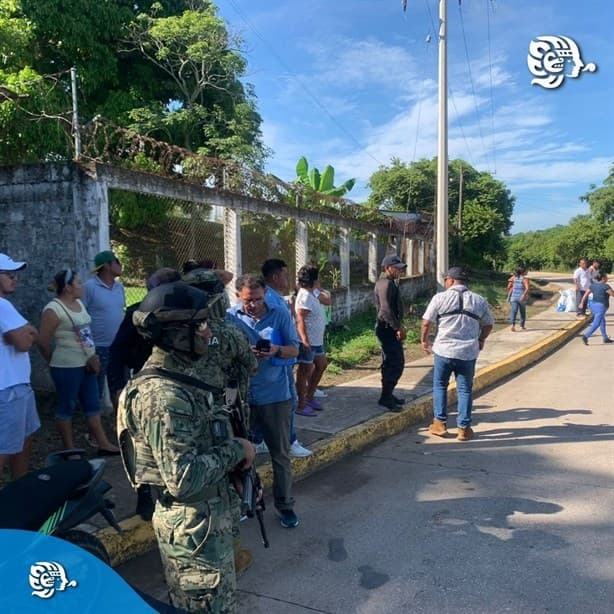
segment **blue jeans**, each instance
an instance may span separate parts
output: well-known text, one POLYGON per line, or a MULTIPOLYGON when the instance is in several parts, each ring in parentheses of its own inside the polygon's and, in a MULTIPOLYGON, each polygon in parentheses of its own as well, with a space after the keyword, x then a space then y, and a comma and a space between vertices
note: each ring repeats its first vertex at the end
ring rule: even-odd
POLYGON ((526 303, 515 300, 511 301, 511 313, 510 322, 514 327, 518 314, 520 314, 520 326, 523 327, 525 326, 526 316, 526 303))
POLYGON ((472 387, 476 360, 463 360, 443 357, 435 354, 434 359, 433 386, 433 395, 434 417, 443 422, 447 422, 447 390, 451 375, 454 373, 457 387, 458 408, 457 425, 463 429, 471 425, 472 399, 472 387))
POLYGON ((593 320, 587 332, 583 335, 588 339, 599 327, 603 340, 607 339, 606 324, 605 315, 607 310, 604 304, 593 301, 591 307, 593 315, 593 320))
POLYGON ((55 385, 57 398, 56 419, 67 420, 72 419, 78 399, 84 414, 88 417, 99 415, 100 409, 99 394, 97 380, 97 376, 91 373, 86 373, 85 367, 50 367, 50 373, 55 385))

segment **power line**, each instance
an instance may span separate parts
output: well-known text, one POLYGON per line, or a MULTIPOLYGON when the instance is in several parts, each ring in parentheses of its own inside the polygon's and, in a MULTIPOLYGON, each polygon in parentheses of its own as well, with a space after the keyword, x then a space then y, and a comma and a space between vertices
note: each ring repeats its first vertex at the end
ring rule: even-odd
POLYGON ((360 148, 368 156, 379 165, 383 167, 383 163, 366 150, 365 146, 344 126, 338 120, 318 98, 297 76, 293 74, 292 70, 283 59, 261 34, 255 26, 242 11, 237 5, 234 0, 228 0, 235 11, 243 20, 257 37, 267 48, 280 64, 287 72, 291 78, 295 80, 299 85, 319 108, 324 111, 334 124, 360 148))
POLYGON ((491 46, 490 17, 490 6, 494 0, 486 0, 487 18, 487 29, 488 51, 489 73, 489 86, 490 94, 491 116, 492 147, 492 151, 494 170, 495 175, 497 171, 497 160, 496 137, 495 129, 494 110, 493 80, 492 69, 491 46))
POLYGON ((485 145, 483 135, 479 112, 477 102, 477 96, 476 96, 474 83, 472 75, 466 36, 461 2, 459 2, 459 14, 463 41, 471 89, 478 124, 478 128, 483 150, 487 157, 487 149, 485 145))

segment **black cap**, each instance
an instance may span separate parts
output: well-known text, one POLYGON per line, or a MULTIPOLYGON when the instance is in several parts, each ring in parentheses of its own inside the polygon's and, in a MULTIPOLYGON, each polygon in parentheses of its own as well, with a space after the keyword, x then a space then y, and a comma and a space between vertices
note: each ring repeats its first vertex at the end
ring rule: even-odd
POLYGON ((389 267, 393 267, 399 269, 403 269, 407 268, 407 264, 402 261, 396 254, 391 254, 383 258, 381 265, 382 269, 389 267))
POLYGON ((444 278, 445 279, 449 278, 460 281, 468 281, 468 275, 466 271, 463 267, 457 266, 453 266, 445 273, 444 278))

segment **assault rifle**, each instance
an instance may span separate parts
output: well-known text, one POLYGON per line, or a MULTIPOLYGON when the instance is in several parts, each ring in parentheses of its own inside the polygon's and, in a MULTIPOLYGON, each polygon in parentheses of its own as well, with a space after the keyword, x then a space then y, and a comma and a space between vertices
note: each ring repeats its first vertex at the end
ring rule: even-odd
MULTIPOLYGON (((264 524, 263 515, 265 504, 262 483, 254 463, 250 468, 244 469, 240 472, 242 487, 241 515, 250 518, 256 517, 259 524, 263 545, 266 549, 270 546, 264 524)), ((237 380, 230 380, 225 390, 225 404, 235 436, 249 439, 247 411, 240 396, 237 380)))

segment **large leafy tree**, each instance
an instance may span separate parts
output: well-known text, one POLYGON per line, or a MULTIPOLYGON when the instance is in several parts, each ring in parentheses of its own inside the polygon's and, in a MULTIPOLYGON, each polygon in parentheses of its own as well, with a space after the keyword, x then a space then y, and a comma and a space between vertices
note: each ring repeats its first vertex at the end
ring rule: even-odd
POLYGON ((246 62, 240 54, 241 40, 228 32, 214 5, 210 2, 193 0, 188 10, 176 15, 164 15, 159 5, 155 4, 151 14, 142 13, 130 24, 127 39, 127 51, 136 52, 166 77, 173 86, 172 99, 133 110, 130 115, 138 127, 152 134, 168 138, 188 149, 214 157, 231 158, 258 167, 262 164, 265 151, 261 141, 260 127, 261 117, 256 113, 252 88, 243 85, 239 78, 245 73, 246 62))
POLYGON ((80 114, 84 122, 99 114, 122 126, 141 130, 157 138, 214 156, 233 158, 255 166, 261 163, 266 151, 260 140, 260 117, 256 111, 254 93, 240 81, 245 67, 237 41, 230 37, 211 2, 204 0, 143 0, 133 3, 122 0, 73 0, 67 5, 64 0, 0 0, 0 82, 19 98, 0 95, 0 163, 21 162, 70 156, 70 84, 68 70, 75 65, 78 74, 80 114), (186 59, 186 64, 180 65, 182 54, 186 59))
MULTIPOLYGON (((486 172, 479 172, 464 160, 453 160, 449 164, 448 206, 451 238, 462 238, 463 252, 462 259, 473 264, 487 263, 491 267, 505 257, 503 237, 508 234, 512 224, 511 217, 513 212, 514 198, 504 184, 486 172)), ((434 214, 435 210, 437 183, 437 159, 424 159, 408 164, 395 157, 389 166, 382 166, 370 177, 369 184, 372 190, 367 203, 370 207, 397 211, 434 214)), ((455 257, 460 241, 450 240, 450 248, 455 257)))

